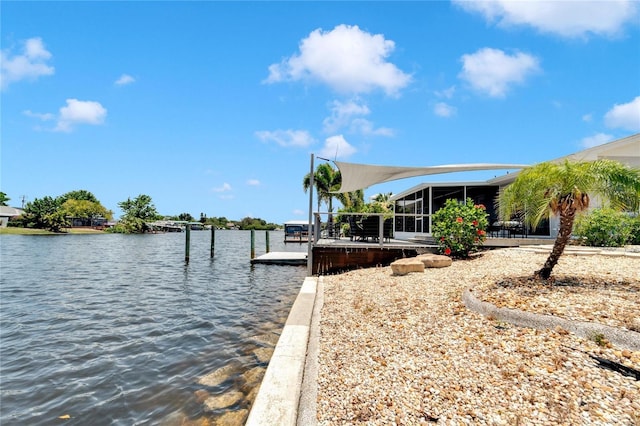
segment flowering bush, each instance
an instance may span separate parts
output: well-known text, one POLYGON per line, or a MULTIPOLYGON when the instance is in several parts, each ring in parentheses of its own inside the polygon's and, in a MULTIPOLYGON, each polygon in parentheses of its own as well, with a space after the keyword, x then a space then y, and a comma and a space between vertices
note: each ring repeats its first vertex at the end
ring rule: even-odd
POLYGON ((486 209, 484 205, 475 205, 472 199, 468 198, 465 203, 452 199, 447 200, 442 208, 435 212, 432 218, 433 230, 433 235, 437 242, 440 253, 453 257, 466 258, 471 252, 476 251, 481 247, 486 238, 486 231, 488 224, 486 209))

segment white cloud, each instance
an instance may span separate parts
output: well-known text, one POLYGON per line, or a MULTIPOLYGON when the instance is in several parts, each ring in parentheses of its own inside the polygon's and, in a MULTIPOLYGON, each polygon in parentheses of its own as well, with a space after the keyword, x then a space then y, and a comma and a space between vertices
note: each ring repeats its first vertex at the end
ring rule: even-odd
POLYGON ((297 216, 301 216, 306 214, 306 212, 302 210, 298 209, 294 209, 292 213, 297 216))
POLYGON ((443 117, 450 117, 456 114, 458 110, 454 107, 448 104, 443 102, 440 102, 435 104, 434 108, 434 112, 436 116, 443 117))
POLYGON ((611 141, 615 138, 611 135, 602 133, 598 133, 598 134, 582 139, 581 144, 583 148, 589 148, 603 144, 611 141))
POLYGON ((435 91, 435 95, 438 97, 442 98, 451 99, 455 93, 456 89, 455 85, 440 91, 435 91))
POLYGON ((465 11, 481 13, 487 21, 494 22, 503 27, 516 26, 530 26, 541 32, 555 34, 565 37, 584 37, 590 34, 610 36, 620 33, 624 25, 638 20, 638 0, 592 1, 529 1, 495 0, 474 1, 462 0, 452 0, 465 11))
POLYGON ((462 56, 463 68, 458 77, 466 81, 476 90, 494 97, 504 97, 513 84, 522 83, 530 75, 539 70, 538 58, 528 54, 517 52, 512 56, 499 49, 483 48, 472 54, 466 54, 462 56))
POLYGON ((286 130, 264 131, 256 131, 255 134, 262 142, 274 142, 283 147, 306 147, 315 142, 312 136, 307 131, 301 130, 295 130, 290 129, 286 130))
POLYGON ((349 129, 350 133, 354 133, 361 134, 367 136, 382 136, 391 137, 395 135, 395 131, 393 129, 384 127, 375 128, 372 122, 366 119, 362 118, 356 118, 352 120, 349 129))
POLYGON ((299 52, 277 64, 269 65, 269 75, 265 82, 269 83, 304 80, 321 82, 342 93, 366 93, 379 89, 392 96, 398 95, 400 90, 411 82, 411 77, 386 60, 395 48, 395 43, 380 34, 373 35, 361 30, 358 26, 338 25, 332 31, 315 30, 299 43, 299 52))
POLYGON ((252 186, 260 186, 261 184, 261 182, 259 180, 255 179, 250 179, 248 180, 247 181, 247 185, 252 186))
POLYGON ((367 105, 357 103, 356 101, 352 100, 346 102, 342 102, 338 100, 334 100, 331 109, 331 115, 323 120, 323 130, 327 133, 334 133, 350 124, 353 116, 364 116, 370 114, 370 110, 367 105))
POLYGON ((613 108, 606 113, 604 118, 607 127, 614 128, 621 128, 635 132, 640 130, 640 95, 630 102, 625 104, 615 104, 613 108))
POLYGON ((119 79, 114 82, 114 84, 120 86, 130 84, 136 81, 135 78, 127 74, 122 74, 119 79))
POLYGON ((585 122, 591 122, 593 118, 592 114, 590 113, 589 113, 582 116, 582 120, 585 122))
POLYGON ((103 123, 107 114, 107 110, 98 102, 92 101, 80 101, 76 99, 66 99, 67 106, 60 108, 57 125, 54 131, 61 131, 68 132, 72 131, 75 125, 84 124, 98 125, 103 123))
POLYGON ((212 189, 213 192, 227 192, 232 190, 232 189, 231 185, 225 182, 221 186, 213 188, 212 189))
POLYGON ((392 129, 382 127, 380 128, 375 128, 372 122, 361 117, 370 114, 370 110, 367 105, 358 102, 354 100, 343 102, 334 100, 331 109, 331 116, 323 119, 323 131, 326 133, 335 133, 344 128, 348 128, 350 133, 356 133, 365 135, 382 136, 393 136, 394 133, 392 129))
POLYGON ((33 112, 29 110, 25 110, 24 112, 23 110, 23 114, 29 117, 36 118, 42 121, 47 121, 55 119, 55 115, 51 113, 41 113, 33 112))
POLYGON ((318 155, 329 159, 335 159, 339 158, 344 159, 354 154, 357 150, 353 146, 348 143, 342 135, 338 135, 327 138, 325 141, 324 147, 323 147, 318 155))
POLYGON ((25 41, 22 53, 17 55, 12 55, 11 49, 3 49, 0 53, 0 86, 3 90, 9 86, 9 84, 25 79, 34 80, 41 76, 54 74, 55 68, 46 63, 52 56, 50 52, 45 49, 42 39, 35 37, 25 41))

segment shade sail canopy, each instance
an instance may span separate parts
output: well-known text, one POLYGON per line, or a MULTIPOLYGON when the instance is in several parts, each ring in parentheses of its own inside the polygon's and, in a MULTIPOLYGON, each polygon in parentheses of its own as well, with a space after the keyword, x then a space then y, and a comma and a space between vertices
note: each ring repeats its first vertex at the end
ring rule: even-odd
POLYGON ((528 165, 510 164, 494 164, 488 163, 470 164, 446 165, 423 167, 403 167, 371 165, 342 162, 334 161, 341 173, 342 183, 340 189, 334 192, 340 193, 349 192, 365 188, 375 184, 406 178, 428 175, 461 172, 487 170, 510 169, 520 169, 528 167, 528 165))

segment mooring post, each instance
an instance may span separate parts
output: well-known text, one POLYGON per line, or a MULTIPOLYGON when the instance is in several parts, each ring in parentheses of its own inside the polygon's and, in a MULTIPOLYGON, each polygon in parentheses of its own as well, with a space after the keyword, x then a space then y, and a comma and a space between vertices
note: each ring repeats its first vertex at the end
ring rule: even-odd
POLYGON ((215 239, 215 226, 212 225, 211 228, 211 236, 210 253, 210 257, 212 258, 214 257, 215 239))
POLYGON ((185 229, 186 233, 185 246, 185 262, 187 263, 189 262, 190 242, 190 226, 191 225, 187 224, 185 229))
POLYGON ((266 253, 269 253, 270 249, 269 232, 269 230, 266 230, 266 253))
POLYGON ((251 232, 251 251, 250 258, 253 259, 255 258, 255 230, 252 229, 251 232))

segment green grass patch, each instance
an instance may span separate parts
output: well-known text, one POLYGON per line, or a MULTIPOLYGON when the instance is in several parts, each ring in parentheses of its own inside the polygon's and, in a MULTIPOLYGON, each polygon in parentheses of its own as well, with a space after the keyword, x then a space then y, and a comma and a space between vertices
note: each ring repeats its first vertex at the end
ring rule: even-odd
POLYGON ((87 228, 71 228, 64 231, 66 232, 56 233, 42 229, 25 228, 15 227, 7 227, 5 228, 0 228, 0 235, 49 235, 72 234, 103 234, 106 232, 99 230, 87 228))

